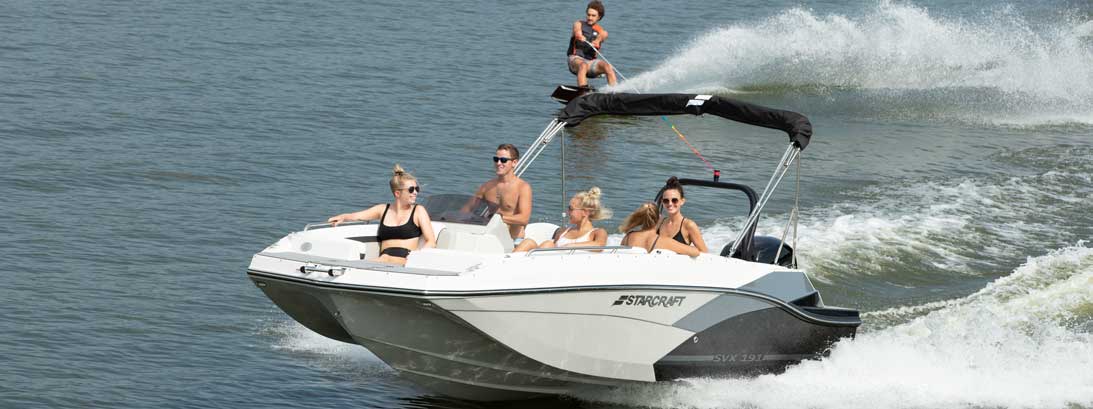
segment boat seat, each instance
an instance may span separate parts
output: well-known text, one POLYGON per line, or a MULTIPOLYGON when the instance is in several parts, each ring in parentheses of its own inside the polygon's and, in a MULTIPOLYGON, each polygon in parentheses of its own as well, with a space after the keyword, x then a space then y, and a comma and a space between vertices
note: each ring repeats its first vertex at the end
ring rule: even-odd
POLYGON ((505 253, 510 253, 514 247, 514 241, 509 232, 509 226, 505 223, 504 223, 500 214, 494 214, 486 226, 487 235, 495 236, 505 253))
POLYGON ((379 245, 375 240, 375 233, 377 228, 376 224, 352 223, 334 228, 328 227, 309 229, 288 235, 275 245, 279 247, 279 251, 291 251, 310 255, 350 261, 377 256, 379 252, 379 245))
POLYGON ((360 251, 358 255, 359 259, 365 259, 378 256, 380 250, 380 246, 375 235, 366 236, 348 237, 346 238, 363 244, 363 248, 360 246, 356 246, 360 251))
POLYGON ((557 224, 540 222, 538 223, 532 223, 528 225, 525 230, 525 238, 528 239, 533 240, 538 244, 552 239, 554 234, 559 227, 557 224))
POLYGON ((498 254, 511 252, 513 248, 513 241, 508 232, 508 227, 501 219, 500 215, 494 215, 486 226, 469 226, 454 224, 447 225, 437 236, 437 248, 444 249, 480 253, 491 253, 498 254))
POLYGON ((493 235, 457 230, 459 229, 446 228, 438 235, 437 242, 437 248, 442 249, 481 253, 504 253, 505 249, 497 238, 493 235))

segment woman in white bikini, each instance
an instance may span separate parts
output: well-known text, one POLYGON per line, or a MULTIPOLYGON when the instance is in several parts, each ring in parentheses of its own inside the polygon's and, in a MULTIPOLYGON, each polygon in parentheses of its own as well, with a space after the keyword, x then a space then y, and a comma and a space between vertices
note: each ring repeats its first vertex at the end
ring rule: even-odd
POLYGON ((570 226, 564 229, 558 229, 555 233, 552 240, 547 240, 540 244, 526 238, 514 251, 527 251, 534 248, 570 247, 605 246, 607 239, 606 229, 593 227, 592 221, 605 219, 611 217, 611 211, 603 206, 601 200, 601 190, 597 187, 593 187, 587 191, 578 192, 570 201, 568 210, 570 226))

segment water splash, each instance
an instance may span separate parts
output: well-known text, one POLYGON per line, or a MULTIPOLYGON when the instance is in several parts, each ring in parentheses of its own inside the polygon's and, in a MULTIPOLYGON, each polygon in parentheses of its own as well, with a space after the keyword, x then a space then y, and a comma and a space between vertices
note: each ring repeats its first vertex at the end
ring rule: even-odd
MULTIPOLYGON (((862 334, 855 339, 838 342, 828 359, 807 361, 780 374, 743 379, 693 379, 678 383, 623 388, 606 394, 579 396, 587 400, 656 407, 731 408, 770 408, 793 407, 828 408, 987 407, 1055 408, 1093 406, 1093 338, 1093 249, 1081 243, 1035 258, 971 296, 950 303, 905 323, 862 334)), ((897 310, 867 314, 870 320, 897 310)))
POLYGON ((311 355, 318 358, 318 363, 322 366, 350 372, 358 372, 366 374, 393 372, 381 360, 365 348, 359 345, 346 343, 327 338, 313 331, 294 321, 270 323, 264 330, 270 334, 276 339, 274 349, 311 355))
POLYGON ((780 93, 792 92, 833 96, 842 101, 845 109, 866 109, 880 100, 895 112, 922 110, 921 116, 1012 126, 1093 124, 1093 66, 1092 23, 1083 21, 1062 21, 1038 27, 1008 7, 973 21, 935 16, 923 8, 884 1, 858 16, 816 15, 812 11, 795 7, 758 23, 743 23, 715 29, 689 43, 654 69, 634 77, 616 90, 649 92, 780 93))
MULTIPOLYGON (((824 208, 803 209, 798 237, 800 264, 817 279, 828 282, 839 277, 869 275, 900 281, 895 272, 949 276, 954 274, 995 276, 1009 270, 1022 261, 1022 256, 1037 251, 1045 245, 1051 248, 1088 238, 1081 228, 1059 228, 1084 215, 1085 204, 1093 193, 1093 150, 1087 147, 1062 147, 1002 151, 995 159, 1016 166, 1043 170, 1023 176, 1003 175, 921 181, 906 181, 845 192, 842 202, 824 208)), ((734 239, 743 218, 725 220, 703 228, 703 235, 711 249, 719 249, 734 239)), ((773 214, 760 219, 759 234, 780 237, 785 227, 785 215, 773 214)))

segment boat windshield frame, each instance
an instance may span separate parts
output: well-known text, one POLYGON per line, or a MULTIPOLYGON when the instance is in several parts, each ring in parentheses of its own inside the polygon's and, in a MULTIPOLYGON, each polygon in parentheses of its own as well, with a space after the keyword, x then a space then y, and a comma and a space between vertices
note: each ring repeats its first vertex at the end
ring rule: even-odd
POLYGON ((486 226, 499 208, 498 204, 478 197, 466 194, 438 194, 427 197, 423 203, 433 222, 441 222, 486 226))

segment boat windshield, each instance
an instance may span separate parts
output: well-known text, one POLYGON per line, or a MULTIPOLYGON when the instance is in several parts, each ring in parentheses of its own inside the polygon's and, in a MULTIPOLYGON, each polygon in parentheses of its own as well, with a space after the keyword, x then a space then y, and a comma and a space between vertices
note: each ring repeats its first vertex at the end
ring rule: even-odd
POLYGON ((432 220, 446 222, 479 225, 486 225, 498 209, 497 204, 467 194, 442 194, 429 196, 424 204, 432 220))

